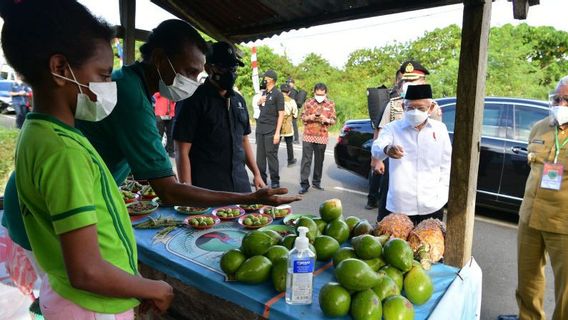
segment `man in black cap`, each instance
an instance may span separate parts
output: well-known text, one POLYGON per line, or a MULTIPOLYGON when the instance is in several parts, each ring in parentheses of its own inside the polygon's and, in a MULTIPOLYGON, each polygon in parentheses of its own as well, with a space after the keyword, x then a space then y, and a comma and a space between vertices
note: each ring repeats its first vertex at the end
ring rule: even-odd
POLYGON ((389 168, 390 178, 385 211, 379 212, 379 221, 391 212, 407 214, 415 224, 429 218, 443 219, 443 208, 447 201, 448 197, 452 146, 446 126, 443 122, 434 120, 429 117, 435 109, 430 85, 424 84, 408 87, 404 100, 404 115, 403 119, 393 121, 383 127, 377 140, 373 143, 372 154, 376 159, 383 160, 389 157, 389 168))
POLYGON ((217 42, 211 46, 206 56, 205 70, 209 76, 191 97, 180 103, 173 133, 176 149, 176 163, 179 182, 219 191, 244 192, 250 192, 251 188, 245 165, 246 164, 254 175, 254 184, 257 189, 265 187, 256 163, 248 137, 251 132, 248 113, 245 102, 242 96, 232 90, 237 76, 237 68, 244 65, 238 58, 233 47, 225 42, 217 42))
POLYGON ((277 74, 274 70, 268 70, 263 75, 263 80, 266 84, 266 89, 265 93, 258 101, 258 105, 260 109, 260 114, 257 120, 256 135, 257 153, 256 160, 263 181, 267 184, 267 176, 266 172, 267 160, 270 174, 271 188, 279 188, 280 184, 278 153, 278 149, 280 141, 280 132, 285 113, 284 100, 283 94, 276 88, 277 74))
MULTIPOLYGON (((402 73, 402 83, 399 96, 391 99, 385 109, 377 129, 377 137, 382 129, 382 128, 391 122, 402 118, 404 109, 403 104, 403 99, 409 86, 416 85, 426 84, 426 75, 430 74, 426 68, 417 61, 413 60, 409 60, 402 63, 398 71, 402 73)), ((372 170, 376 173, 383 174, 379 190, 378 201, 378 222, 380 216, 386 216, 380 212, 386 212, 386 200, 389 183, 388 159, 385 161, 374 159, 374 167, 372 170)), ((441 112, 439 106, 434 102, 434 110, 429 114, 432 119, 441 121, 441 112)))

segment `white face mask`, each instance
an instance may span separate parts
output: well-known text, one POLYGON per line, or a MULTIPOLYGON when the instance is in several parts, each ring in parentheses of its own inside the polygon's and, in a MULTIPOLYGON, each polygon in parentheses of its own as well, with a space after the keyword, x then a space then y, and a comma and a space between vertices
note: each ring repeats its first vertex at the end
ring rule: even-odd
POLYGON ((562 125, 563 124, 568 123, 568 107, 564 106, 552 106, 550 109, 550 114, 552 118, 556 121, 558 125, 562 125))
POLYGON ((190 97, 196 90, 200 83, 182 75, 182 74, 176 72, 168 57, 168 59, 170 66, 176 75, 171 85, 166 85, 162 78, 162 77, 158 67, 157 70, 160 78, 159 81, 159 90, 160 94, 170 100, 177 102, 190 97))
POLYGON ((325 95, 321 96, 323 95, 315 95, 315 99, 318 103, 322 103, 325 99, 326 97, 325 95))
POLYGON ((75 119, 94 122, 100 121, 107 117, 113 110, 117 102, 117 91, 116 82, 89 82, 88 86, 78 82, 70 66, 69 69, 74 79, 72 79, 53 73, 53 75, 77 84, 79 88, 79 92, 77 96, 77 104, 75 114, 75 119), (89 88, 89 90, 95 94, 97 101, 91 101, 88 95, 84 94, 81 87, 89 88))
POLYGON ((411 109, 413 110, 405 111, 404 113, 404 117, 405 121, 413 127, 416 127, 423 123, 428 117, 429 116, 427 112, 418 110, 416 109, 411 109))

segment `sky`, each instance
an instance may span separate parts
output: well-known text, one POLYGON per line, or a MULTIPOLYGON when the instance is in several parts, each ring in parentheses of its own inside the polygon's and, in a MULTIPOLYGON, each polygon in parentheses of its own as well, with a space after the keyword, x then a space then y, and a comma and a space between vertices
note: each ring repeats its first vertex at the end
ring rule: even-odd
MULTIPOLYGON (((426 32, 453 24, 462 25, 463 4, 428 9, 331 24, 287 32, 271 38, 245 44, 249 46, 267 45, 280 54, 286 54, 294 64, 300 63, 306 55, 313 52, 319 54, 336 67, 342 67, 347 61, 349 54, 358 49, 379 47, 396 41, 401 42, 417 39, 426 32)), ((566 16, 568 9, 568 0, 540 0, 540 5, 530 7, 527 20, 513 20, 512 3, 505 0, 498 0, 493 3, 491 22, 491 26, 501 26, 508 23, 517 24, 525 22, 534 26, 552 26, 559 30, 568 31, 568 20, 566 16)), ((165 19, 176 18, 148 0, 137 0, 136 25, 138 29, 150 30, 165 19)), ((95 14, 101 16, 113 24, 119 24, 118 0, 78 0, 89 8, 95 14)))

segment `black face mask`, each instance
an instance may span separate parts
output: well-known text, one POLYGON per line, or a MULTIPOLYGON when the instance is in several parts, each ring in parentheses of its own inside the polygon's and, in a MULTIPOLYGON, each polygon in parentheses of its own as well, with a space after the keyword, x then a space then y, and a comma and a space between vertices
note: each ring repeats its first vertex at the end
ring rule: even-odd
POLYGON ((214 81, 218 84, 221 89, 230 91, 232 90, 235 83, 237 77, 237 73, 229 71, 221 74, 214 73, 212 77, 214 81))
POLYGON ((263 79, 260 84, 260 89, 262 90, 266 90, 267 84, 267 80, 265 79, 263 79))

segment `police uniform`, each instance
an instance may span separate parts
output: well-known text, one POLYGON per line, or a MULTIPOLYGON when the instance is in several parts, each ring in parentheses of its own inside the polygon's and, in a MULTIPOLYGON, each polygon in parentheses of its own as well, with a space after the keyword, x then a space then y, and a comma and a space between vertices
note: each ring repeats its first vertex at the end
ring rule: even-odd
POLYGON ((200 86, 192 96, 178 104, 178 114, 175 121, 173 134, 174 140, 191 143, 190 157, 192 185, 213 190, 235 192, 250 192, 251 188, 247 172, 245 168, 246 158, 243 146, 243 137, 251 133, 249 118, 245 102, 242 96, 234 92, 228 97, 221 97, 218 90, 208 78, 204 84, 200 86))
POLYGON ((518 243, 518 284, 516 295, 520 313, 520 319, 545 319, 543 305, 544 292, 545 288, 544 269, 546 262, 545 251, 549 255, 554 275, 556 306, 552 320, 568 319, 568 164, 568 146, 561 146, 568 137, 568 130, 562 131, 557 129, 556 125, 551 125, 550 118, 546 118, 536 123, 530 133, 527 157, 531 170, 527 180, 523 201, 519 212, 518 243), (558 172, 551 173, 548 168, 554 161, 556 153, 556 131, 558 131, 558 151, 557 163, 563 166, 562 175, 558 178, 560 185, 546 185, 547 177, 557 176, 558 172))

